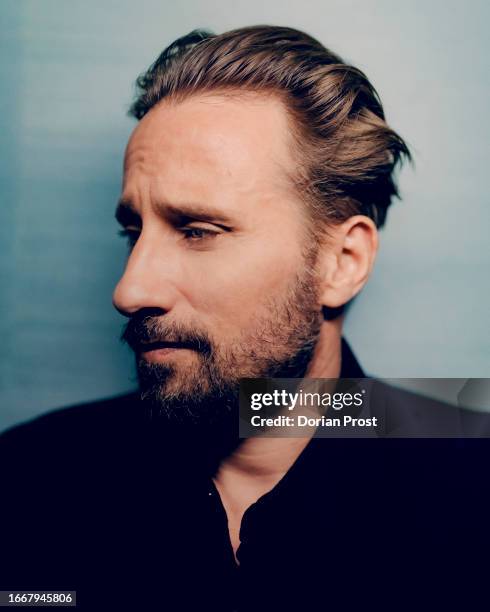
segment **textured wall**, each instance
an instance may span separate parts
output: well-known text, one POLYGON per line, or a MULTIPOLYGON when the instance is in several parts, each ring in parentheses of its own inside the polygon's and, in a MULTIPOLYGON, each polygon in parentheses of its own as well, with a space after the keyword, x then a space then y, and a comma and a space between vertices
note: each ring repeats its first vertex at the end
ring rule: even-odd
POLYGON ((384 376, 489 376, 488 271, 490 260, 487 235, 490 221, 486 180, 490 141, 488 105, 489 84, 487 27, 490 11, 488 2, 358 0, 354 2, 325 0, 291 5, 275 0, 251 0, 240 5, 224 1, 107 1, 3 0, 1 7, 0 222, 1 428, 52 408, 133 388, 131 355, 117 340, 123 320, 111 307, 111 291, 123 267, 125 247, 117 237, 113 212, 119 189, 123 148, 133 123, 124 115, 132 96, 134 79, 172 39, 198 26, 218 31, 256 23, 288 25, 306 30, 366 72, 381 95, 389 121, 411 144, 418 167, 403 171, 401 184, 404 201, 395 205, 382 236, 380 257, 372 281, 350 311, 345 333, 368 372, 384 376))

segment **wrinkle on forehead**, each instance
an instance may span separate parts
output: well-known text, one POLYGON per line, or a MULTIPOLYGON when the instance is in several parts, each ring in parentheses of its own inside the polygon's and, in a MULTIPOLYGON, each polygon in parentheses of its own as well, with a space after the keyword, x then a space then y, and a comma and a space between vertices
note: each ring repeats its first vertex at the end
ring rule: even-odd
POLYGON ((236 96, 232 97, 215 94, 190 98, 178 103, 163 101, 153 108, 139 123, 130 139, 125 156, 125 168, 126 180, 136 171, 152 177, 154 181, 173 185, 177 190, 196 183, 233 190, 244 194, 263 189, 292 190, 288 177, 294 167, 291 151, 287 113, 279 100, 269 96, 236 96))

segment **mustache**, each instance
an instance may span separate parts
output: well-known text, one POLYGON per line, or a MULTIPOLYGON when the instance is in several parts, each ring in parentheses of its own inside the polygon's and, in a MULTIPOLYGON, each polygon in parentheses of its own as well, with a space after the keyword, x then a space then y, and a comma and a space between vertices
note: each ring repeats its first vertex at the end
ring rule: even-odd
POLYGON ((212 351, 212 344, 207 334, 200 330, 164 320, 164 315, 158 317, 146 314, 136 313, 130 319, 124 327, 120 337, 121 341, 127 343, 134 352, 142 351, 143 345, 157 345, 152 348, 158 348, 159 343, 163 346, 174 345, 192 349, 209 356, 212 351))

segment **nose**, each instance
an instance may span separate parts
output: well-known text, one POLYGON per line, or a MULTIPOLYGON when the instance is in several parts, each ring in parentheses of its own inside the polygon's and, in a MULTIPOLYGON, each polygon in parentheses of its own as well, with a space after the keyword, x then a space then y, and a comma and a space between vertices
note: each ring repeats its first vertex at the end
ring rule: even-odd
POLYGON ((142 232, 127 261, 125 270, 114 290, 112 300, 114 306, 123 316, 130 317, 143 308, 157 309, 168 313, 173 307, 177 297, 177 293, 171 259, 167 249, 163 253, 162 246, 162 241, 152 241, 148 237, 144 237, 142 232))

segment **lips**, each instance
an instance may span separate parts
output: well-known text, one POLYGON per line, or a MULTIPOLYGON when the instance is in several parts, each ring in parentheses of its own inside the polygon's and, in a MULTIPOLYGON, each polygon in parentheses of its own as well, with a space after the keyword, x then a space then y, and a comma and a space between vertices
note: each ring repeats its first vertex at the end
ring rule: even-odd
POLYGON ((180 325, 162 322, 160 317, 151 317, 138 313, 127 322, 121 335, 121 340, 127 343, 135 354, 163 352, 179 352, 178 349, 187 349, 197 352, 203 356, 210 355, 212 350, 210 341, 206 333, 197 329, 188 329, 180 325))
POLYGON ((139 352, 145 352, 162 349, 190 349, 194 348, 190 343, 178 342, 158 341, 160 342, 140 343, 137 348, 139 352))

